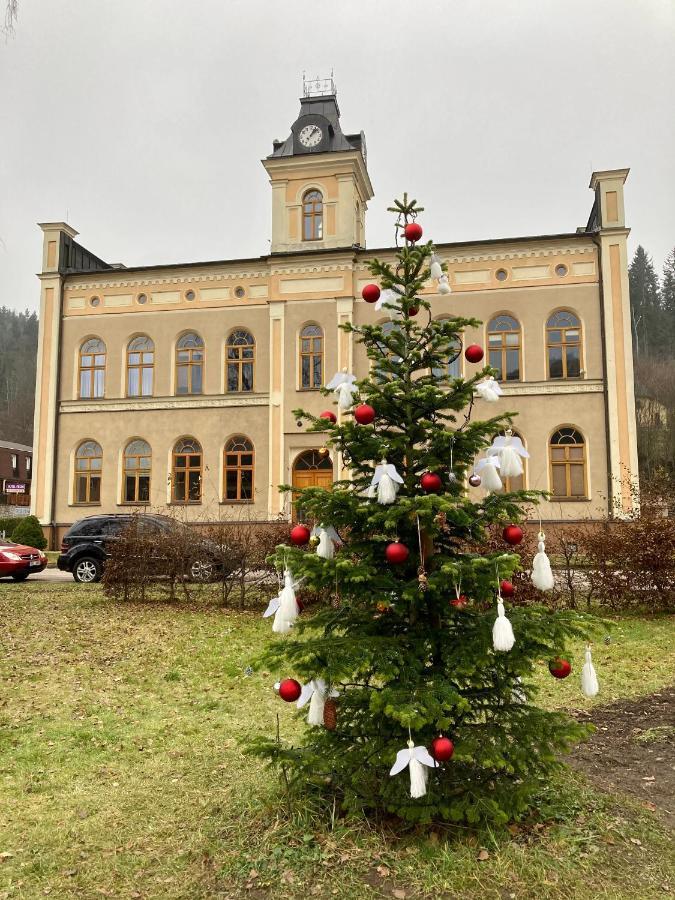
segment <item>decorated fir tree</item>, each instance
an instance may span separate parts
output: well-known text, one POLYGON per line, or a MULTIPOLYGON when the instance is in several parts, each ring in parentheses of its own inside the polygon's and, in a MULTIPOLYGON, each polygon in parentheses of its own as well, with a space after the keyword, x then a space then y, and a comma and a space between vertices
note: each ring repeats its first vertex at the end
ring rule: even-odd
MULTIPOLYGON (((277 559, 285 584, 266 612, 273 621, 274 640, 261 661, 287 676, 277 685, 281 699, 296 702, 308 725, 301 743, 259 737, 252 750, 285 768, 298 784, 334 793, 347 808, 391 812, 409 820, 506 821, 526 810, 535 790, 558 763, 559 753, 580 738, 585 730, 565 715, 537 708, 531 678, 536 660, 553 657, 551 673, 559 678, 569 674, 561 658, 566 639, 584 633, 585 624, 575 612, 552 612, 542 606, 514 607, 512 577, 520 559, 510 548, 523 537, 518 521, 539 495, 533 492, 503 493, 502 478, 522 471, 523 444, 510 436, 508 412, 484 421, 472 421, 475 397, 498 402, 501 392, 490 367, 480 367, 482 347, 462 347, 463 329, 480 323, 460 318, 432 319, 425 289, 432 282, 438 293, 450 293, 448 278, 416 219, 422 209, 405 198, 394 206, 398 250, 395 266, 374 258, 370 266, 375 283, 365 286, 362 297, 389 312, 395 327, 346 325, 364 345, 371 363, 371 374, 359 383, 349 372, 338 373, 325 390, 336 405, 316 418, 299 411, 314 431, 321 432, 348 474, 329 491, 312 487, 293 494, 302 518, 290 531, 291 545, 278 548, 277 559), (449 375, 449 364, 461 351, 476 368, 466 380, 449 375), (325 600, 300 616, 296 591, 313 592, 325 600), (489 527, 497 525, 504 550, 480 552, 489 527)), ((550 567, 541 542, 532 577, 539 588, 552 587, 550 567)), ((587 669, 586 685, 598 690, 587 669)))

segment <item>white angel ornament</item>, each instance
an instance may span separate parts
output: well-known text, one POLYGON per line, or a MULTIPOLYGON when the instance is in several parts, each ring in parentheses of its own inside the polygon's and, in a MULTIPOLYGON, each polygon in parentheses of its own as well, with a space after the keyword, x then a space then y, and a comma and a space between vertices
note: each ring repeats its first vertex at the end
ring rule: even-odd
POLYGON ((333 526, 326 526, 320 524, 312 528, 311 537, 318 537, 319 541, 316 551, 317 555, 325 559, 334 559, 335 549, 343 543, 336 530, 333 526))
POLYGON ((289 633, 296 619, 299 611, 295 591, 300 582, 295 582, 290 572, 287 568, 284 572, 284 585, 278 596, 271 599, 266 610, 263 614, 263 619, 274 615, 273 632, 278 633, 289 633))
POLYGON ((503 394, 503 392, 500 386, 493 376, 489 376, 474 385, 474 390, 477 396, 487 402, 497 402, 503 394))
POLYGON ((498 471, 500 468, 500 460, 495 456, 489 456, 478 461, 474 468, 475 473, 480 475, 482 486, 489 492, 495 493, 503 490, 503 485, 498 471))
POLYGON ((326 384, 326 388, 333 391, 338 396, 338 407, 343 410, 349 410, 353 404, 355 396, 358 392, 356 385, 356 376, 348 373, 346 366, 341 372, 336 373, 332 379, 326 384))
POLYGON ((388 311, 392 319, 401 315, 401 310, 400 306, 402 295, 399 291, 390 288, 381 291, 380 297, 378 299, 375 304, 375 310, 380 311, 385 303, 396 308, 394 309, 388 308, 388 311))
POLYGON ((495 437, 491 446, 487 451, 487 456, 498 456, 500 463, 500 473, 503 478, 520 476, 525 472, 520 458, 529 458, 529 453, 525 448, 520 437, 514 435, 509 428, 503 436, 495 437))
POLYGON ((304 685, 297 703, 297 708, 301 709, 309 702, 309 709, 307 721, 311 725, 323 725, 324 720, 323 718, 325 701, 329 698, 337 698, 340 694, 335 690, 329 689, 326 682, 322 679, 316 678, 304 685))
POLYGON ((394 503, 399 489, 399 485, 403 484, 403 479, 397 471, 394 465, 389 463, 384 459, 380 464, 376 466, 372 481, 369 489, 368 496, 372 498, 376 497, 378 502, 382 505, 388 505, 394 503))
POLYGON ((410 773, 410 796, 414 799, 425 796, 428 775, 427 768, 434 768, 438 765, 428 752, 427 748, 421 745, 415 746, 411 738, 405 749, 400 750, 397 754, 396 760, 390 772, 390 776, 395 776, 408 766, 410 773))

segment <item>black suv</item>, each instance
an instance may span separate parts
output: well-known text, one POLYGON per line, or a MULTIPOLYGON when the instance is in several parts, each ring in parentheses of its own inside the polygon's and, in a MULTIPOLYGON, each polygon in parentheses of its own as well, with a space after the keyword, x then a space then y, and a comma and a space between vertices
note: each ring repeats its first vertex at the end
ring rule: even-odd
MULTIPOLYGON (((98 582, 102 577, 104 566, 112 544, 132 523, 136 523, 146 536, 157 536, 157 559, 162 559, 162 538, 175 529, 188 527, 168 517, 159 515, 145 515, 111 514, 90 516, 73 524, 62 539, 61 552, 57 562, 58 569, 72 573, 75 581, 83 583, 98 582)), ((186 573, 192 581, 211 581, 223 574, 222 553, 216 544, 199 536, 195 531, 190 533, 191 558, 186 561, 186 573)))

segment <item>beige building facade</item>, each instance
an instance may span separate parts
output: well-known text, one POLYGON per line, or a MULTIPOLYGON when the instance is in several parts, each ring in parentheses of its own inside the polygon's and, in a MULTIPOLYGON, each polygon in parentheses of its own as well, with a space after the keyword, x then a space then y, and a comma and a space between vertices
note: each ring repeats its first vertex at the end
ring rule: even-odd
MULTIPOLYGON (((33 510, 56 543, 69 525, 86 515, 141 508, 177 512, 188 521, 207 523, 242 516, 262 521, 290 515, 290 498, 277 490, 280 484, 327 484, 340 475, 338 459, 319 455, 320 443, 292 413, 300 407, 317 414, 333 405, 318 389, 344 366, 361 378, 369 371, 365 351, 338 325, 383 322, 388 319, 361 299, 369 257, 394 258, 391 248, 365 249, 365 211, 373 197, 363 133, 344 135, 334 93, 305 96, 290 136, 263 161, 271 188, 272 238, 270 254, 250 259, 134 267, 110 266, 81 246, 68 223, 44 223, 34 451, 33 510)), ((438 256, 447 264, 452 294, 437 295, 433 283, 426 289, 434 316, 467 315, 484 323, 466 334, 464 343, 484 346, 487 361, 498 369, 504 394, 499 409, 519 414, 514 424, 530 454, 522 485, 554 494, 540 509, 543 521, 556 522, 606 515, 610 504, 629 512, 637 466, 624 204, 625 169, 592 173, 593 208, 586 227, 560 234, 446 244, 436 234, 438 256)), ((462 357, 451 365, 455 376, 471 376, 477 369, 462 357)), ((478 401, 474 415, 487 418, 495 412, 478 401)))

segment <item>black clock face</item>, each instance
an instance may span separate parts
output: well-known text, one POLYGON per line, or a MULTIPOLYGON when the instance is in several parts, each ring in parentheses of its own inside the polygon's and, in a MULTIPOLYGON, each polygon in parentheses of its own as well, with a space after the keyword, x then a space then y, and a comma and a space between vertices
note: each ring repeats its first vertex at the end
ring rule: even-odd
POLYGON ((303 127, 299 133, 298 138, 299 142, 306 148, 313 148, 319 145, 323 137, 323 132, 320 126, 314 124, 310 124, 303 127))

